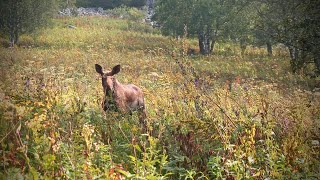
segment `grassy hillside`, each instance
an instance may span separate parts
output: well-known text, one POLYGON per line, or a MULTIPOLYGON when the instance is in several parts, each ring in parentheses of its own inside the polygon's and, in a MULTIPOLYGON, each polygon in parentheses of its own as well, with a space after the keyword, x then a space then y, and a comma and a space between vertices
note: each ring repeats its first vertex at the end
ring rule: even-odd
POLYGON ((103 17, 69 17, 54 20, 53 26, 44 30, 36 37, 28 36, 22 37, 21 46, 13 48, 0 47, 0 142, 0 178, 14 178, 41 179, 57 177, 64 179, 118 179, 123 176, 129 179, 246 179, 318 179, 320 175, 320 145, 320 93, 313 90, 317 82, 301 75, 291 74, 287 53, 279 47, 275 51, 274 57, 267 57, 264 49, 248 47, 243 56, 236 45, 225 43, 218 44, 215 54, 210 56, 185 56, 188 47, 197 48, 195 40, 182 39, 178 40, 165 37, 146 25, 123 20, 103 17), (129 115, 112 112, 103 112, 100 105, 103 93, 100 79, 93 66, 97 63, 108 69, 121 63, 121 71, 116 77, 120 82, 137 84, 144 91, 148 117, 148 128, 151 135, 142 133, 136 113, 129 115), (76 28, 67 28, 73 24, 76 28))

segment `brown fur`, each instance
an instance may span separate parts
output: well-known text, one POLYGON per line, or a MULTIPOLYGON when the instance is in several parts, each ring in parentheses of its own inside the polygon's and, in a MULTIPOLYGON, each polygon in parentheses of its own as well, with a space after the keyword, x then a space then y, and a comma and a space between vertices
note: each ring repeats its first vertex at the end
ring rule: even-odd
POLYGON ((120 83, 114 76, 116 74, 120 72, 120 65, 115 66, 112 70, 107 72, 103 72, 102 66, 95 64, 96 72, 100 74, 102 78, 102 84, 104 92, 104 100, 102 104, 103 111, 111 110, 113 104, 118 111, 123 113, 135 111, 139 112, 140 119, 140 123, 146 124, 144 122, 146 116, 145 111, 144 96, 142 90, 138 87, 136 85, 130 84, 125 85, 120 83))

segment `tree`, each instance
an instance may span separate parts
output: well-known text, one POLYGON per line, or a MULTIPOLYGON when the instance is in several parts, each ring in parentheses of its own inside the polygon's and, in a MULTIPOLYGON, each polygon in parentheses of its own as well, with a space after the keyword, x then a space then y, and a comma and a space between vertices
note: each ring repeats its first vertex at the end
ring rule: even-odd
POLYGON ((61 9, 70 8, 74 8, 77 2, 77 0, 57 0, 59 5, 60 10, 61 9))
POLYGON ((153 18, 161 27, 164 34, 169 35, 178 36, 182 36, 186 31, 188 36, 197 37, 199 42, 199 47, 201 54, 208 54, 213 52, 215 43, 224 26, 229 20, 228 16, 229 16, 233 8, 235 1, 221 0, 157 0, 156 3, 156 9, 155 14, 153 18))
POLYGON ((141 7, 145 5, 146 5, 146 0, 131 0, 130 4, 128 5, 135 7, 141 7))
POLYGON ((261 3, 258 9, 259 19, 257 25, 257 30, 263 32, 277 42, 285 45, 289 50, 291 61, 291 67, 294 73, 311 60, 316 66, 319 73, 320 71, 320 56, 319 52, 320 46, 320 14, 318 8, 320 6, 320 2, 315 0, 290 0, 284 1, 267 0, 263 1, 256 1, 261 3))
POLYGON ((223 38, 229 40, 229 39, 240 44, 241 52, 243 54, 247 46, 247 45, 252 44, 255 42, 254 30, 254 21, 256 18, 255 8, 255 4, 251 3, 247 1, 235 1, 232 6, 232 10, 229 15, 228 18, 228 22, 225 24, 224 29, 223 38))
POLYGON ((106 9, 110 9, 118 7, 122 5, 126 6, 135 7, 141 7, 145 5, 146 3, 146 1, 144 0, 77 0, 76 2, 76 6, 81 7, 100 7, 106 9))
POLYGON ((59 5, 53 0, 40 0, 42 1, 34 0, 0 0, 0 31, 2 35, 9 38, 10 46, 19 43, 19 38, 21 34, 30 33, 47 24, 49 18, 52 14, 53 10, 59 5))

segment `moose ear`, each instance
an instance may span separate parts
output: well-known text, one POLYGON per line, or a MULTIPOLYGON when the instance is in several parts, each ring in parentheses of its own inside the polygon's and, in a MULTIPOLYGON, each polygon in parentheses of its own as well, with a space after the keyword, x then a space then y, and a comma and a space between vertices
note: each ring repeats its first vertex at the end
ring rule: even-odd
POLYGON ((120 65, 115 65, 117 66, 113 67, 111 74, 113 75, 119 73, 120 71, 120 65))
POLYGON ((103 75, 102 67, 98 64, 95 64, 95 66, 96 72, 102 75, 103 75))

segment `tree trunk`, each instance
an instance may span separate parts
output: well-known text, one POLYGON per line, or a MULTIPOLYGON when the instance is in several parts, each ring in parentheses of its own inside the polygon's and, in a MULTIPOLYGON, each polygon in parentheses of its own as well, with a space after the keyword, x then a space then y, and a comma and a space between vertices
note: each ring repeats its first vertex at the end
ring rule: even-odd
POLYGON ((204 55, 209 54, 210 52, 210 40, 209 36, 205 33, 202 32, 198 34, 199 45, 200 53, 204 55))
POLYGON ((241 38, 240 41, 241 57, 242 56, 243 56, 245 52, 247 46, 246 43, 245 39, 241 38))
POLYGON ((9 16, 9 24, 8 22, 9 30, 9 39, 10 47, 13 47, 14 45, 15 40, 14 35, 14 20, 13 13, 10 13, 9 16))
POLYGON ((14 34, 12 30, 10 30, 10 34, 9 41, 10 47, 13 47, 15 43, 15 41, 14 34))
POLYGON ((12 47, 16 44, 18 43, 19 39, 19 31, 16 24, 11 24, 10 27, 11 25, 10 30, 10 35, 9 39, 10 47, 12 47))
POLYGON ((18 43, 19 37, 19 26, 20 20, 18 15, 18 11, 19 1, 12 1, 9 5, 10 10, 9 11, 9 25, 8 23, 9 29, 9 39, 10 47, 12 47, 16 44, 18 43))
POLYGON ((291 66, 293 73, 297 73, 296 72, 299 68, 298 62, 299 60, 299 49, 295 47, 290 46, 288 47, 289 51, 291 60, 290 61, 291 66))
POLYGON ((270 41, 269 41, 266 43, 267 47, 268 56, 270 56, 271 57, 273 53, 272 52, 272 45, 270 41))
POLYGON ((200 53, 203 54, 205 53, 205 48, 204 37, 203 33, 199 33, 198 36, 199 45, 200 53))
POLYGON ((14 33, 14 43, 17 44, 18 44, 19 38, 19 30, 17 26, 14 33))
POLYGON ((210 47, 211 41, 210 35, 206 34, 205 39, 206 47, 206 51, 208 55, 211 51, 210 52, 211 49, 211 45, 210 47))
POLYGON ((319 57, 314 57, 314 62, 316 66, 317 70, 317 74, 320 74, 320 57, 318 56, 319 57))
POLYGON ((318 48, 317 47, 319 47, 319 43, 318 46, 317 45, 311 48, 314 50, 312 51, 313 59, 314 62, 317 70, 316 71, 317 75, 320 75, 320 53, 318 48))
POLYGON ((296 70, 295 69, 295 65, 294 64, 295 60, 295 56, 294 49, 293 47, 288 47, 290 56, 290 60, 291 68, 294 74, 296 70))
POLYGON ((214 37, 213 39, 212 37, 212 40, 210 48, 210 52, 211 54, 214 50, 215 42, 216 42, 214 37))

